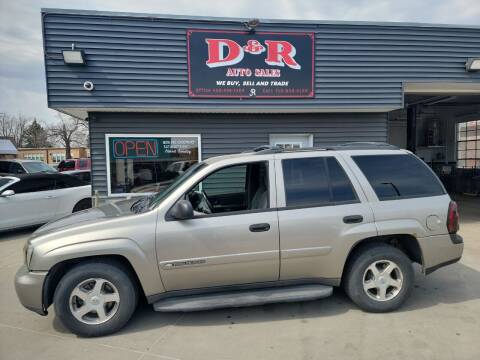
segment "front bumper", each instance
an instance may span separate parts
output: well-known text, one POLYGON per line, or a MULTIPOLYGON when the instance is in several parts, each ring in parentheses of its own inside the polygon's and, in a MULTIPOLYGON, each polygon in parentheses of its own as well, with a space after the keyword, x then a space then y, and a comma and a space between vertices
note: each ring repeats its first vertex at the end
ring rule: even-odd
POLYGON ((463 239, 458 235, 451 235, 447 234, 443 235, 431 236, 418 239, 422 252, 423 262, 423 266, 425 274, 429 274, 441 267, 454 263, 460 260, 463 253, 464 244, 463 243, 463 239))
POLYGON ((43 305, 43 287, 47 273, 46 271, 36 271, 32 272, 28 270, 27 266, 23 265, 17 272, 15 278, 15 287, 17 295, 21 303, 24 307, 41 315, 47 315, 47 312, 43 305))

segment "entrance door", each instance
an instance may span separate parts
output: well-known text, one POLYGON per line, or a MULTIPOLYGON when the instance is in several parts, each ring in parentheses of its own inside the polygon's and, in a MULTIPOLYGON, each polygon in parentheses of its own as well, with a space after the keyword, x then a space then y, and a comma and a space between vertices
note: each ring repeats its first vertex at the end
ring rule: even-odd
POLYGON ((157 250, 163 283, 168 291, 173 290, 188 289, 272 281, 278 280, 279 272, 279 238, 277 212, 273 208, 270 200, 275 192, 273 161, 257 161, 221 168, 208 175, 199 183, 187 192, 183 197, 191 202, 195 212, 194 218, 187 220, 168 220, 159 227, 157 250))

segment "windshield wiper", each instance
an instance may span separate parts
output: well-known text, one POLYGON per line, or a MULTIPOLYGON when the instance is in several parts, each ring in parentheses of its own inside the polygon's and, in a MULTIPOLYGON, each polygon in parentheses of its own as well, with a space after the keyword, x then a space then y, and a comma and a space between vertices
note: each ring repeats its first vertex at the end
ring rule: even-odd
POLYGON ((141 198, 132 204, 130 210, 135 213, 140 213, 144 211, 148 206, 153 195, 149 195, 141 198))
POLYGON ((139 210, 141 203, 145 200, 142 198, 136 201, 131 205, 130 210, 135 213, 139 213, 139 210))

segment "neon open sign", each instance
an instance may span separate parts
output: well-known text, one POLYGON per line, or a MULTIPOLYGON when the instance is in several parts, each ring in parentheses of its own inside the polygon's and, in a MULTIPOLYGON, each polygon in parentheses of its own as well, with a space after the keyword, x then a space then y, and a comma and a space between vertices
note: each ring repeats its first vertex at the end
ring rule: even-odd
POLYGON ((114 138, 112 142, 112 154, 115 159, 140 158, 154 158, 158 157, 160 152, 159 147, 158 139, 153 138, 153 139, 144 138, 140 139, 130 138, 114 138))
POLYGON ((110 156, 114 159, 168 159, 173 157, 184 158, 192 155, 198 153, 198 138, 191 136, 159 137, 136 137, 110 137, 109 142, 110 156))

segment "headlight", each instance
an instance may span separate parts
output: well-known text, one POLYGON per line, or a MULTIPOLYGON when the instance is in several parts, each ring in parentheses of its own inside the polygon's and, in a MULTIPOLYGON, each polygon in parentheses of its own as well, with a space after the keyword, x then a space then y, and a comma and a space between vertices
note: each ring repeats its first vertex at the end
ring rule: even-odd
POLYGON ((22 250, 23 251, 24 263, 25 265, 26 263, 27 255, 27 251, 28 243, 25 243, 22 250))
POLYGON ((27 266, 28 268, 33 254, 33 247, 26 244, 24 247, 24 261, 27 266))

